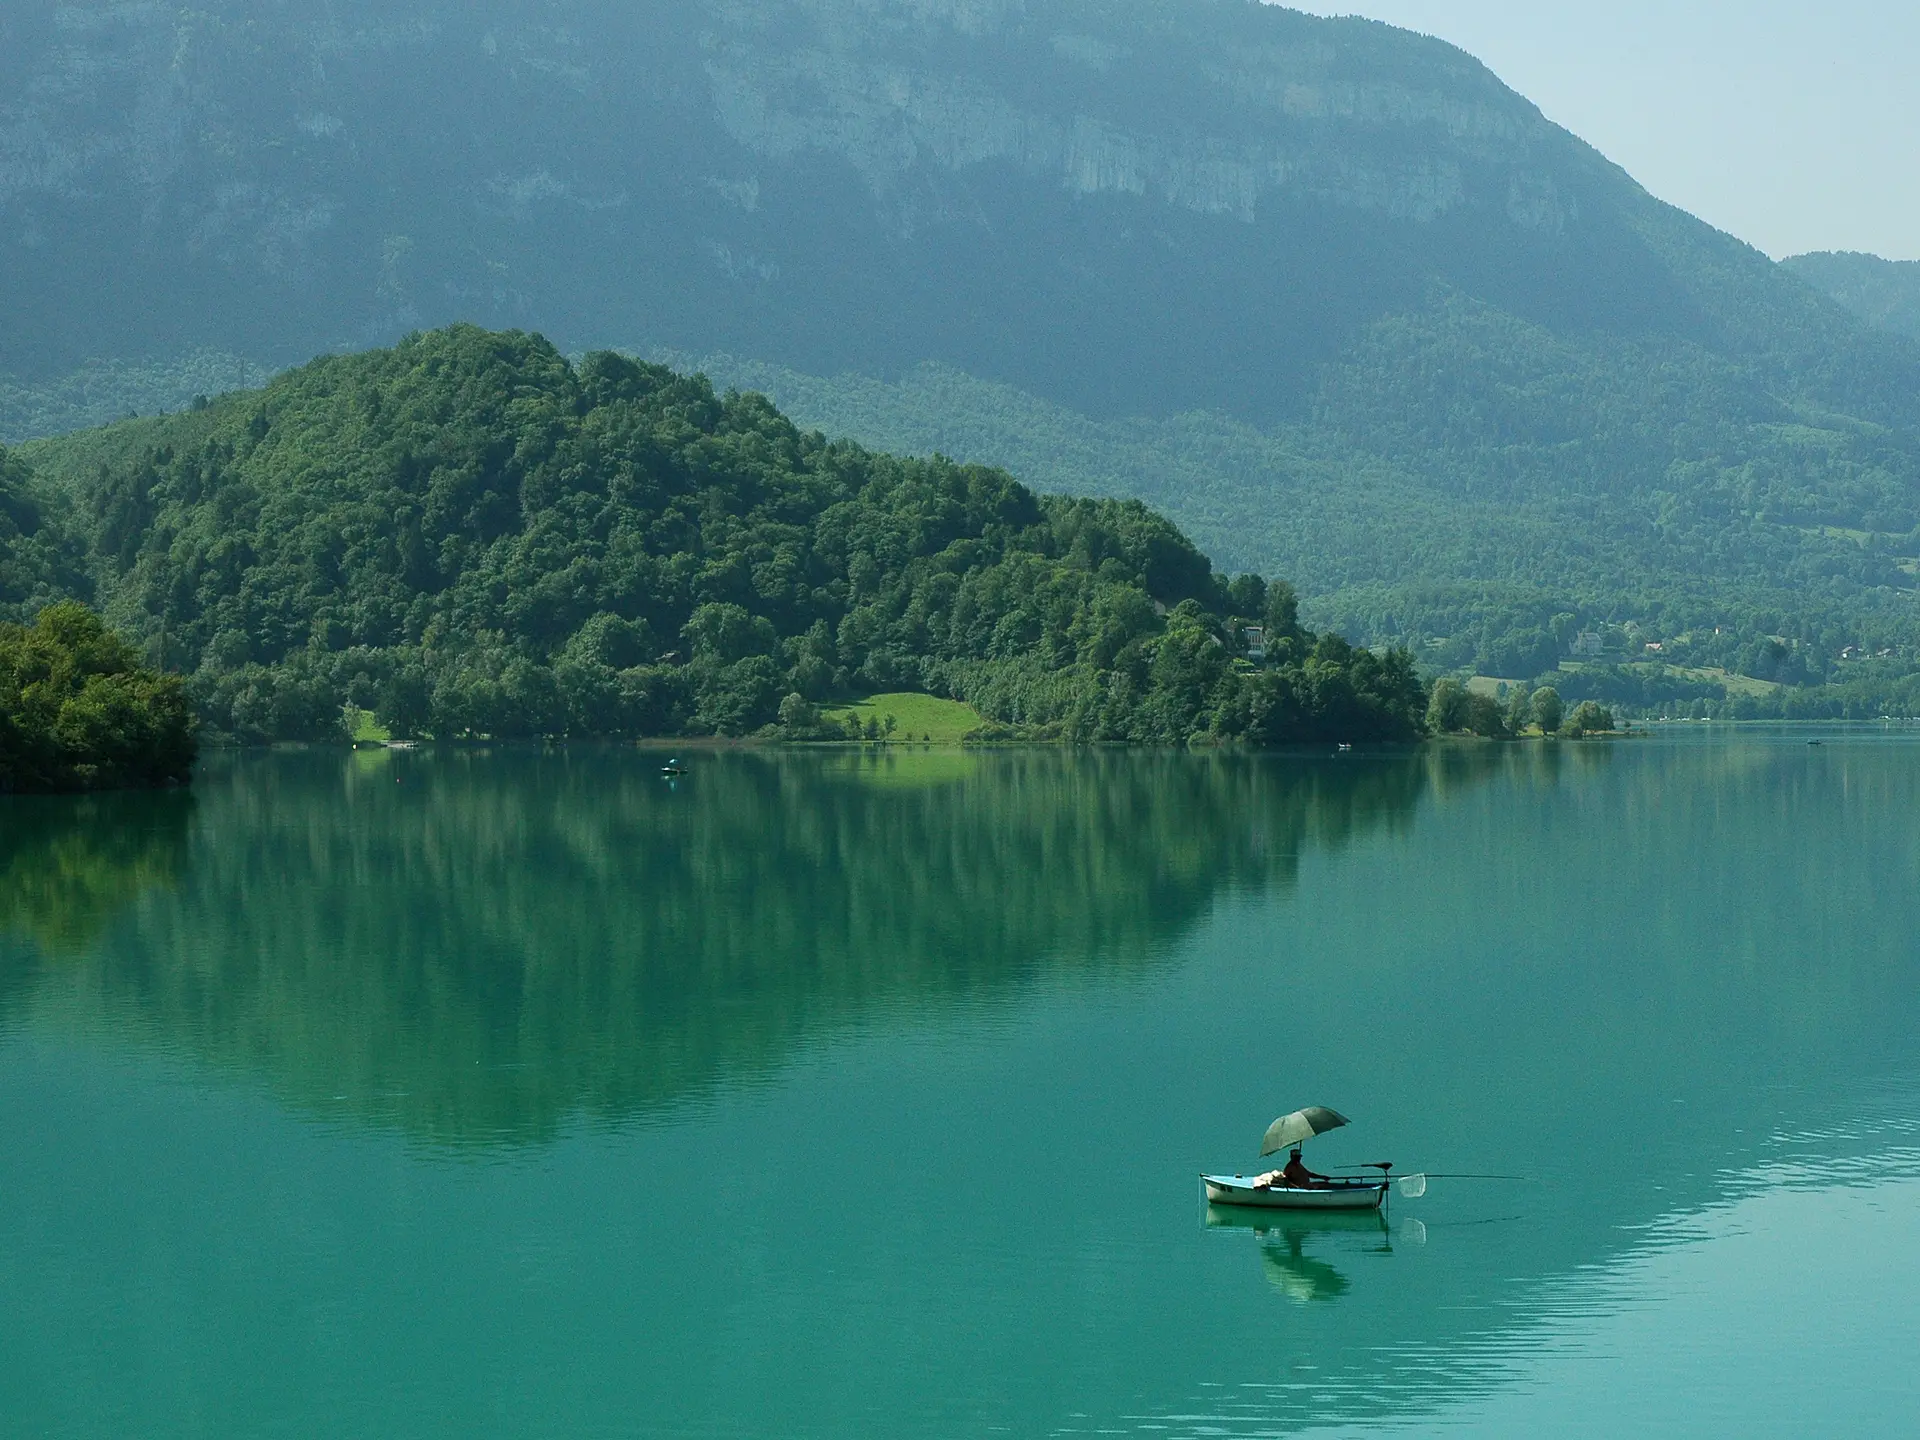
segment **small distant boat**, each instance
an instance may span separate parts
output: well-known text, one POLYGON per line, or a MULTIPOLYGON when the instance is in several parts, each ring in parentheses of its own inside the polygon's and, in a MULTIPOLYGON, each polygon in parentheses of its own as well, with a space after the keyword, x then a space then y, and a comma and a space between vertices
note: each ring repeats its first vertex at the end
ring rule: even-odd
POLYGON ((687 771, 678 761, 676 756, 662 766, 659 773, 664 777, 674 777, 686 775, 687 771))
MULTIPOLYGON (((1391 1162, 1382 1162, 1365 1167, 1382 1171, 1380 1178, 1329 1177, 1302 1184, 1289 1183, 1281 1170, 1257 1176, 1204 1174, 1201 1178, 1209 1204, 1292 1210, 1377 1210, 1386 1199, 1391 1162)), ((1269 1126, 1262 1140, 1262 1156, 1291 1147, 1296 1149, 1307 1140, 1350 1123, 1347 1118, 1324 1106, 1312 1106, 1281 1116, 1269 1126)))

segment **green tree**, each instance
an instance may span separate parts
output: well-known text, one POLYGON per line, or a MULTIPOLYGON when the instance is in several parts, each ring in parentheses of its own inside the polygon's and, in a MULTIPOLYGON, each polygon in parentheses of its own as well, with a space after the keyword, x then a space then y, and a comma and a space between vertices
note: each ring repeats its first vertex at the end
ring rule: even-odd
POLYGON ((1468 692, 1460 682, 1450 677, 1441 677, 1432 687, 1426 718, 1428 729, 1437 734, 1446 734, 1466 729, 1469 723, 1468 692))
POLYGON ((1478 693, 1468 695, 1466 709, 1466 728, 1476 735, 1488 738, 1505 738, 1510 734, 1501 705, 1491 696, 1478 693))
POLYGON ((788 739, 810 739, 817 736, 821 729, 821 719, 818 707, 797 692, 791 692, 782 699, 778 712, 778 720, 782 730, 788 739))
POLYGON ((1512 734, 1522 735, 1535 718, 1532 700, 1524 685, 1515 685, 1510 692, 1506 718, 1507 727, 1512 734))
POLYGON ((96 614, 74 601, 43 608, 32 627, 0 624, 0 792, 128 788, 187 782, 198 749, 194 719, 180 681, 141 666, 133 649, 106 629, 96 614))
POLYGON ((1242 574, 1234 577, 1227 587, 1227 606, 1230 615, 1237 620, 1263 624, 1267 613, 1269 585, 1264 578, 1256 574, 1242 574))
POLYGON ((1595 701, 1581 701, 1567 717, 1563 724, 1561 732, 1577 739, 1585 734, 1611 732, 1615 727, 1614 717, 1609 710, 1595 701))
POLYGON ((1284 643, 1300 641, 1304 634, 1299 617, 1299 597, 1293 585, 1283 580, 1275 580, 1268 584, 1264 618, 1269 654, 1274 655, 1278 646, 1284 654, 1284 643))
POLYGON ((1552 735, 1559 732, 1565 712, 1559 691, 1549 685, 1535 690, 1531 698, 1533 717, 1545 735, 1552 735))

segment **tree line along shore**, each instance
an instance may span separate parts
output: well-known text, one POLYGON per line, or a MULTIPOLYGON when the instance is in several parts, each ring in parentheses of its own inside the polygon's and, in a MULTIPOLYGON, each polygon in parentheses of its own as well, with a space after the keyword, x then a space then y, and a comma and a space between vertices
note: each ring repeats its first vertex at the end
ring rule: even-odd
POLYGON ((885 690, 954 697, 1016 738, 1154 744, 1412 740, 1424 732, 1428 694, 1406 652, 1375 653, 1302 626, 1292 589, 1254 576, 1222 577, 1181 531, 1140 503, 1039 495, 993 468, 879 454, 799 430, 759 395, 716 392, 706 380, 602 352, 573 365, 540 337, 462 326, 412 337, 392 349, 328 358, 182 414, 124 423, 29 447, 3 471, 13 543, 0 601, 22 621, 53 599, 87 602, 153 671, 170 672, 208 739, 238 743, 338 739, 350 707, 396 737, 798 735, 834 704, 885 690))
POLYGON ((1406 650, 1376 652, 1303 626, 1292 587, 1254 575, 1223 576, 1173 524, 1138 502, 1040 495, 994 468, 880 454, 799 430, 758 394, 718 393, 705 379, 603 352, 572 364, 539 336, 458 326, 368 353, 328 358, 187 412, 88 431, 0 459, 0 512, 9 530, 1 597, 0 686, 6 789, 169 783, 186 778, 198 734, 219 744, 402 738, 639 737, 886 738, 882 716, 848 709, 875 692, 951 698, 980 719, 955 739, 1235 745, 1407 742, 1437 730, 1503 734, 1562 725, 1547 696, 1489 717, 1480 698, 1424 684, 1406 650))

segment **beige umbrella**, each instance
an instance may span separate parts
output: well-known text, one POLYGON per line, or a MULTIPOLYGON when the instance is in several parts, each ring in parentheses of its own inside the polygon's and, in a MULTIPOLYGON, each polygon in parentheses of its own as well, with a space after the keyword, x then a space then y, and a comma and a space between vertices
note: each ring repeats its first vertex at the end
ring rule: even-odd
POLYGON ((1330 1108, 1319 1106, 1311 1106, 1279 1117, 1268 1127, 1263 1140, 1262 1156, 1271 1154, 1350 1123, 1348 1119, 1330 1108))

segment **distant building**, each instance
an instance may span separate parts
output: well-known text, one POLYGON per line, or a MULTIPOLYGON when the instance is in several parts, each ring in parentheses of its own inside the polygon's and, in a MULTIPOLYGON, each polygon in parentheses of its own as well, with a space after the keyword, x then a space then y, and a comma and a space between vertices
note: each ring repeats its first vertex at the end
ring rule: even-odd
POLYGON ((1250 626, 1244 628, 1245 652, 1248 658, 1257 662, 1264 659, 1266 651, 1264 628, 1259 626, 1250 626))
POLYGON ((1571 654, 1577 658, 1591 658, 1601 656, 1605 651, 1604 640, 1600 633, 1593 631, 1579 631, 1571 647, 1571 654))

